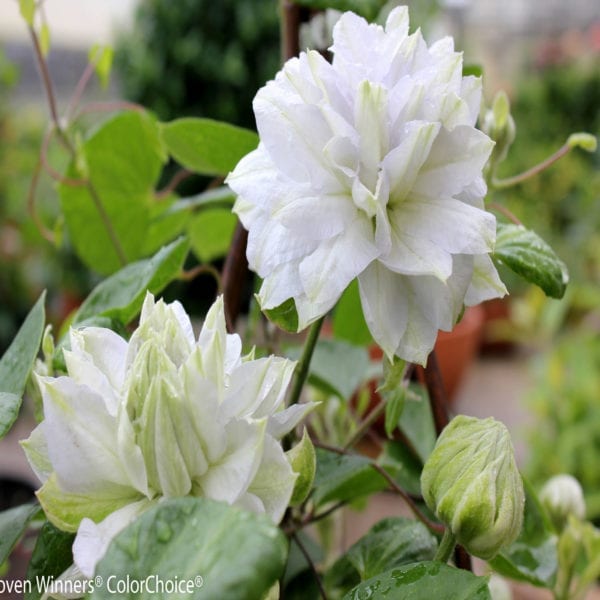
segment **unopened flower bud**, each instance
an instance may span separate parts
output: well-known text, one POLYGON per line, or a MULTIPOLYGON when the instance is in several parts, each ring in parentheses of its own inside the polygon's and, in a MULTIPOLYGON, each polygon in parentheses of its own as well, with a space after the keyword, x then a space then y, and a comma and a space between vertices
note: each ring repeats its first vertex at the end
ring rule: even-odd
POLYGON ((561 532, 566 525, 570 514, 581 520, 585 518, 586 508, 582 488, 578 481, 570 475, 566 474, 560 474, 549 479, 542 489, 539 496, 540 500, 547 510, 550 517, 557 530, 561 532))
POLYGON ((522 480, 516 465, 510 435, 503 424, 491 418, 483 420, 461 415, 452 420, 440 436, 432 453, 424 466, 421 478, 422 493, 427 504, 440 520, 445 523, 461 545, 472 554, 486 560, 493 558, 501 549, 515 541, 521 531, 525 498, 522 480))
POLYGON ((500 91, 495 96, 492 104, 492 108, 486 111, 483 117, 481 128, 496 144, 489 161, 496 166, 506 158, 509 149, 514 141, 516 134, 516 128, 513 117, 510 113, 510 103, 508 97, 504 91, 500 91))

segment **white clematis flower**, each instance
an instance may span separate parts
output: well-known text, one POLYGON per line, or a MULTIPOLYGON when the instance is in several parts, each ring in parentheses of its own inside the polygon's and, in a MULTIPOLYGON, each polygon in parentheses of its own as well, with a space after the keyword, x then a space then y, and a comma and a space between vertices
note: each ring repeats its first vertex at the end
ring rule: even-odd
POLYGON ((217 300, 208 313, 198 340, 194 338, 191 322, 180 303, 155 302, 149 293, 142 308, 140 324, 128 342, 109 329, 91 327, 70 331, 71 351, 64 350, 68 377, 38 377, 44 403, 44 419, 23 444, 28 459, 43 484, 37 495, 49 520, 62 530, 78 532, 73 549, 76 569, 66 575, 92 577, 97 561, 103 556, 112 538, 138 515, 163 498, 191 495, 209 497, 268 515, 279 523, 289 502, 296 477, 278 440, 295 426, 312 406, 299 404, 283 410, 284 396, 296 363, 272 356, 267 358, 242 357, 240 336, 226 334, 222 297, 217 300))
POLYGON ((329 311, 352 280, 358 278, 362 307, 372 335, 388 355, 424 364, 440 329, 451 330, 464 306, 507 293, 489 257, 495 242, 495 218, 484 210, 483 199, 487 189, 481 175, 494 143, 475 126, 480 104, 481 82, 475 77, 462 77, 462 54, 454 52, 452 39, 446 38, 428 48, 419 31, 409 36, 408 8, 402 6, 392 11, 384 29, 350 13, 344 13, 334 28, 331 65, 313 50, 288 61, 276 77, 256 94, 254 109, 261 141, 257 149, 242 159, 226 181, 238 195, 234 209, 249 232, 247 256, 251 267, 264 280, 259 295, 263 309, 274 308, 293 297, 299 317, 300 330, 329 311))

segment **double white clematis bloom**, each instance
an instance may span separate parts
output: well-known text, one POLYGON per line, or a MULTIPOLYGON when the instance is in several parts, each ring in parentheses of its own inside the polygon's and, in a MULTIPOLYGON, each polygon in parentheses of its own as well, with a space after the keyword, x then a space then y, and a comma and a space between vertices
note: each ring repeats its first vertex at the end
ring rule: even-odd
POLYGON ((30 463, 43 484, 37 495, 49 520, 62 530, 78 532, 73 546, 75 566, 86 577, 92 576, 111 539, 139 514, 163 498, 191 495, 209 497, 268 515, 279 523, 289 502, 296 478, 278 440, 293 428, 311 407, 305 404, 283 409, 284 395, 295 365, 292 361, 275 357, 262 358, 242 357, 240 336, 226 334, 222 298, 218 299, 208 313, 197 342, 194 337, 190 320, 180 303, 165 304, 148 294, 143 305, 140 324, 128 342, 109 329, 91 327, 70 332, 71 350, 64 352, 68 377, 38 377, 44 404, 44 419, 23 444, 30 463))
POLYGON ((259 295, 263 309, 274 308, 293 297, 302 329, 331 309, 352 280, 358 278, 362 306, 371 334, 388 355, 424 364, 440 329, 451 330, 464 307, 507 293, 489 257, 495 242, 495 218, 483 209, 486 187, 481 174, 494 143, 475 126, 480 105, 481 85, 479 78, 462 76, 462 54, 454 52, 452 39, 446 38, 428 48, 419 31, 409 36, 408 8, 400 6, 391 12, 384 29, 350 13, 343 14, 333 30, 332 65, 314 50, 288 61, 276 77, 256 94, 254 109, 261 141, 257 149, 244 158, 226 180, 238 196, 234 209, 249 232, 248 255, 250 266, 264 279, 259 295))

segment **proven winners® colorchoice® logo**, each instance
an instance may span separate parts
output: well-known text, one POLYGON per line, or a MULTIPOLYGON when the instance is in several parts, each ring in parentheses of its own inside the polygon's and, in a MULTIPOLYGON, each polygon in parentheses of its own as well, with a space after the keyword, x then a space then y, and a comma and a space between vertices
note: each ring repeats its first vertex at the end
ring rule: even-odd
POLYGON ((128 574, 125 579, 112 575, 107 578, 98 575, 91 579, 56 579, 52 577, 37 577, 33 580, 6 580, 0 579, 0 597, 6 594, 29 594, 35 591, 44 595, 83 596, 103 587, 111 594, 191 594, 204 585, 204 579, 199 575, 191 579, 180 579, 176 577, 169 579, 162 579, 157 575, 150 575, 143 579, 131 578, 128 574))

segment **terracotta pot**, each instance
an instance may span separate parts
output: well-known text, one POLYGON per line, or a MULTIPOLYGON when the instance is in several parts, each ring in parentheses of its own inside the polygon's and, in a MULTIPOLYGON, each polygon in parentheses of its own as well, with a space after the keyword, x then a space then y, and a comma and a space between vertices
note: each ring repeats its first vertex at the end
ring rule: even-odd
POLYGON ((467 369, 477 356, 480 347, 485 317, 485 312, 481 305, 466 308, 462 319, 451 332, 440 332, 435 346, 435 350, 448 399, 452 400, 467 369))

